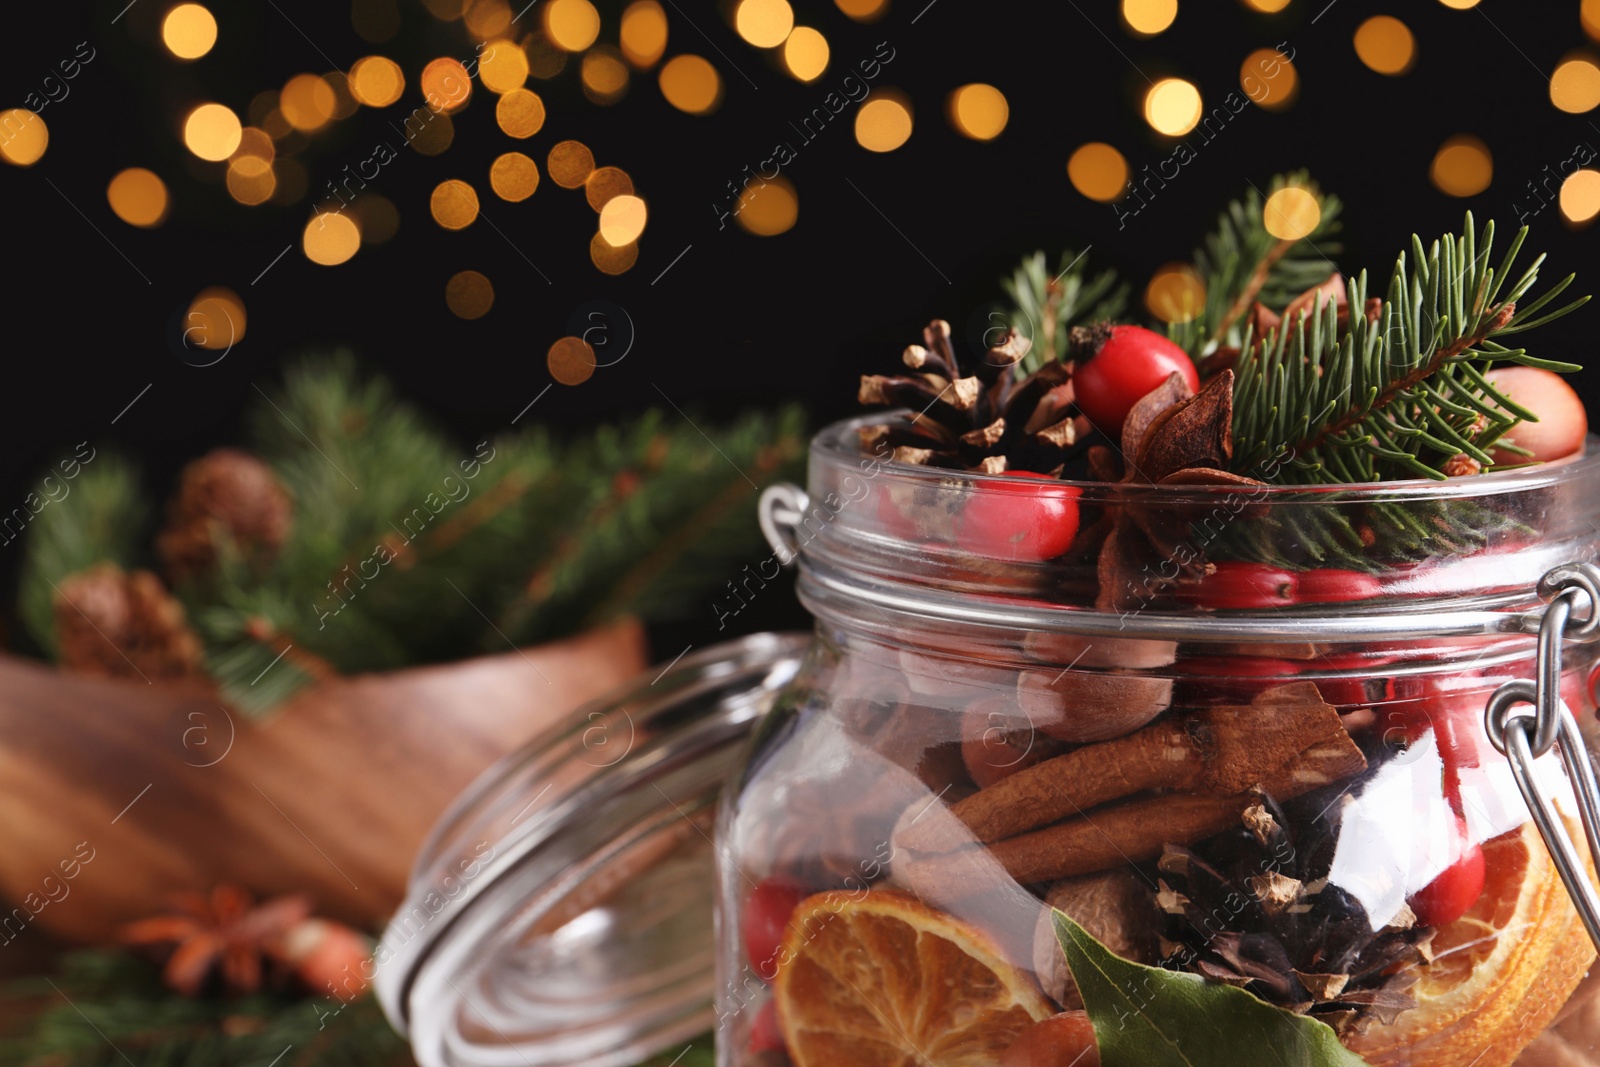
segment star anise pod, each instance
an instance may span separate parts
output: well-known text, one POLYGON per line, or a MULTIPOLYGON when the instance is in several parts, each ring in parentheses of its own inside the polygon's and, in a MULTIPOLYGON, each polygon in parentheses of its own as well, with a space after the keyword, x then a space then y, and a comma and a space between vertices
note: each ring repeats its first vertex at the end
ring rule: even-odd
POLYGON ((138 946, 174 945, 165 965, 164 980, 172 989, 186 996, 198 996, 213 973, 219 973, 224 987, 235 993, 252 993, 261 987, 264 960, 280 958, 286 937, 311 916, 310 899, 302 895, 283 895, 258 906, 244 889, 222 883, 209 894, 187 893, 175 896, 173 913, 128 923, 120 931, 121 942, 138 946))

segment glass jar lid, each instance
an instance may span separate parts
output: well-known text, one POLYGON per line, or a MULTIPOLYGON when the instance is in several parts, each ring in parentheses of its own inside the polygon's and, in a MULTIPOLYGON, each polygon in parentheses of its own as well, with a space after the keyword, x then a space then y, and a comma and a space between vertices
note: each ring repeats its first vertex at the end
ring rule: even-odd
POLYGON ((718 792, 735 767, 751 729, 797 669, 810 638, 799 634, 758 634, 693 653, 571 713, 565 722, 487 768, 438 821, 415 861, 406 898, 377 950, 376 995, 423 1067, 529 1067, 561 1064, 628 1065, 710 1028, 713 1017, 713 815, 718 792))

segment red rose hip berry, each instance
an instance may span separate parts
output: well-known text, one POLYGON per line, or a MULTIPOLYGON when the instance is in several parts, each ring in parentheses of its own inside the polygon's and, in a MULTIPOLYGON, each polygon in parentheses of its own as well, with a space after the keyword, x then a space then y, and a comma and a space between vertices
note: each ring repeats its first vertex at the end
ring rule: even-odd
POLYGON ((1123 423, 1136 401, 1163 384, 1174 371, 1180 374, 1193 393, 1199 390, 1199 374, 1187 353, 1174 342, 1150 329, 1131 325, 1116 325, 1108 327, 1091 327, 1075 335, 1077 365, 1072 379, 1078 408, 1095 427, 1115 441, 1119 439, 1123 423))
POLYGON ((1195 584, 1180 586, 1175 594, 1202 607, 1223 610, 1244 610, 1283 607, 1298 602, 1298 579, 1295 572, 1260 563, 1241 561, 1223 561, 1213 564, 1214 571, 1195 584))
POLYGON ((1000 1060, 1000 1067, 1099 1067, 1101 1062, 1093 1026, 1084 1011, 1068 1011, 1047 1018, 1033 1024, 1022 1031, 1000 1060))
POLYGON ((1295 581, 1296 600, 1302 603, 1335 603, 1363 601, 1383 596, 1384 586, 1374 574, 1352 570, 1320 568, 1297 573, 1295 581))
POLYGON ((1486 878, 1486 866, 1481 848, 1475 844, 1466 844, 1466 823, 1458 817, 1457 830, 1462 846, 1460 857, 1436 877, 1432 882, 1409 898, 1408 902, 1419 924, 1437 927, 1453 922, 1462 917, 1483 892, 1486 878))
POLYGON ((1047 474, 1014 471, 1006 476, 978 481, 964 506, 956 527, 957 543, 962 549, 988 558, 1024 562, 1040 562, 1064 554, 1074 541, 1079 527, 1078 489, 1047 474))
POLYGON ((749 961, 761 978, 768 981, 775 977, 780 962, 777 958, 791 915, 796 907, 808 894, 805 888, 785 878, 774 876, 762 880, 751 893, 745 904, 741 922, 741 932, 749 961))

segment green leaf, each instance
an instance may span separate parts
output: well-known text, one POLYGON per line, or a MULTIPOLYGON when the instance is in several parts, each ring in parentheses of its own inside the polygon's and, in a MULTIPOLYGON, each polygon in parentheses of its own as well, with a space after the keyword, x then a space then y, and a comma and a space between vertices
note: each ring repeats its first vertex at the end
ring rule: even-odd
POLYGON ((1240 989, 1225 984, 1208 982, 1196 975, 1140 965, 1117 956, 1064 913, 1054 911, 1055 931, 1095 1031, 1103 1067, 1288 1067, 1360 1067, 1366 1062, 1342 1046, 1332 1029, 1321 1022, 1275 1007, 1240 989))

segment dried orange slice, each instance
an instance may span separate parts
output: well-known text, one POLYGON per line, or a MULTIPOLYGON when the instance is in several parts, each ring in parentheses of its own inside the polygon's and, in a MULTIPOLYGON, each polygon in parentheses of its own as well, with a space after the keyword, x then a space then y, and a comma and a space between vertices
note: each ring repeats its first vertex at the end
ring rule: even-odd
POLYGON ((1482 845, 1486 869, 1485 892, 1462 918, 1437 930, 1432 946, 1434 961, 1420 968, 1420 980, 1410 992, 1418 1006, 1401 1014, 1392 1025, 1375 1024, 1364 1033, 1345 1035, 1345 1044, 1375 1067, 1505 1067, 1553 1020, 1595 958, 1595 952, 1536 828, 1530 823, 1482 845))
POLYGON ((792 915, 773 992, 791 1060, 798 1067, 992 1067, 1028 1024, 1054 1013, 1031 978, 1006 961, 989 935, 892 889, 865 892, 821 892, 802 901, 792 915))

